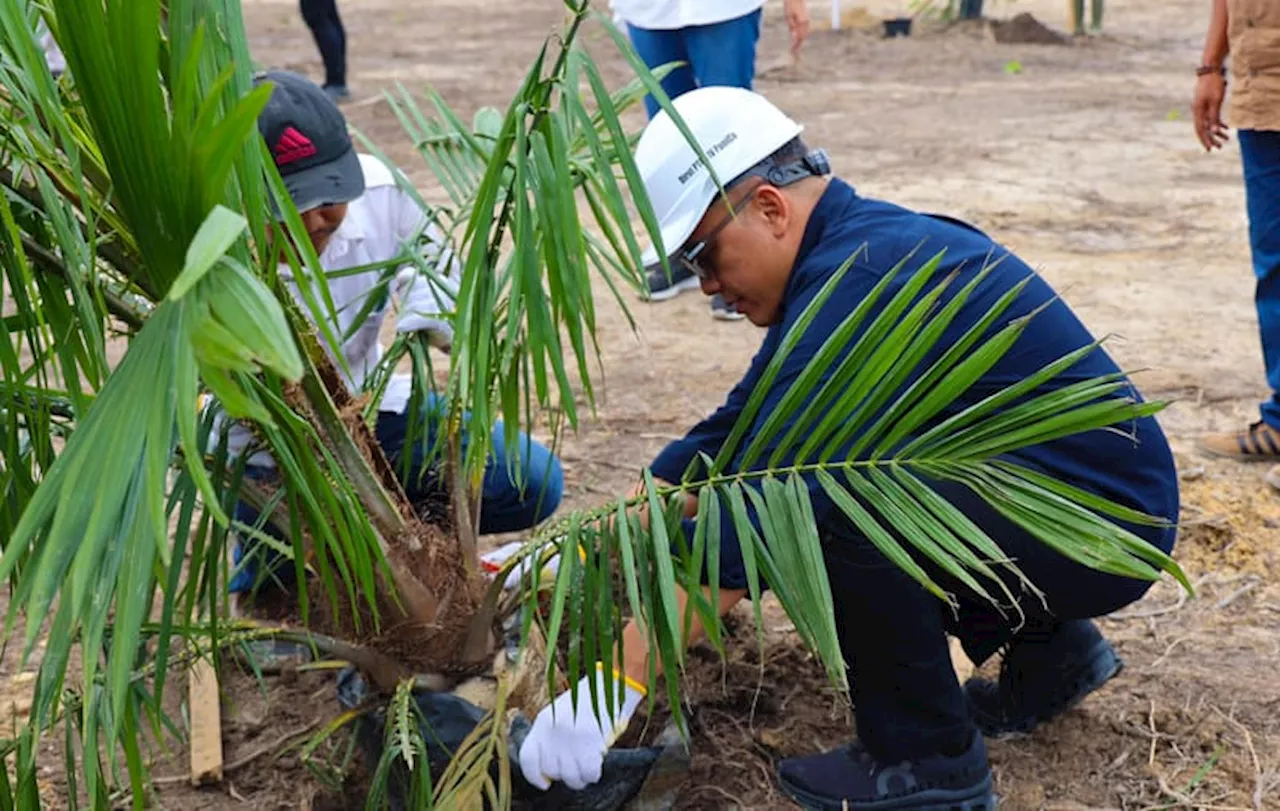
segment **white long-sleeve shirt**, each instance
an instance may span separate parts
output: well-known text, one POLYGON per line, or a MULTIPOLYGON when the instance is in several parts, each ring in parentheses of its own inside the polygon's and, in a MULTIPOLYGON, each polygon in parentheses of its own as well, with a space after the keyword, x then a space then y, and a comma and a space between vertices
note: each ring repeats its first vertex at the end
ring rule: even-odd
POLYGON ((610 0, 615 17, 639 28, 658 30, 670 30, 700 25, 708 25, 742 17, 762 7, 765 0, 610 0))
POLYGON ((44 52, 48 68, 55 76, 65 71, 67 66, 64 54, 41 18, 37 26, 36 32, 41 46, 44 52))
MULTIPOLYGON (((327 273, 383 262, 396 258, 424 224, 425 216, 414 200, 397 186, 392 170, 373 155, 360 154, 366 187, 362 196, 349 203, 346 216, 319 256, 321 268, 327 273)), ((341 276, 328 276, 328 288, 335 309, 327 320, 337 336, 352 332, 341 348, 348 369, 342 373, 351 392, 359 392, 384 353, 378 337, 391 304, 388 295, 354 326, 370 295, 383 295, 377 287, 386 269, 341 276)), ((430 279, 411 264, 398 269, 392 288, 400 304, 397 320, 401 325, 411 318, 416 330, 429 331, 436 343, 452 343, 451 323, 439 315, 452 310, 460 274, 459 264, 435 225, 426 225, 427 244, 421 250, 442 284, 430 279)), ((410 380, 405 376, 393 376, 386 388, 378 410, 402 413, 408 403, 410 380)), ((235 423, 228 433, 228 452, 234 459, 254 439, 249 428, 235 423)), ((308 318, 315 322, 288 265, 281 266, 281 274, 308 318)), ((265 452, 257 452, 250 463, 272 468, 275 464, 265 452)), ((314 298, 324 307, 324 299, 317 288, 314 298)))

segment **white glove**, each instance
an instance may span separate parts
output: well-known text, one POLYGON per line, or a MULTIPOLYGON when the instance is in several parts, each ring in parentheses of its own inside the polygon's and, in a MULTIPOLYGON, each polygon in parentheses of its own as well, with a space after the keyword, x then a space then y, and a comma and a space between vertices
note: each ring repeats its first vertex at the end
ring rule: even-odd
POLYGON ((447 349, 452 345, 453 333, 452 325, 447 320, 425 316, 417 312, 405 311, 399 315, 396 326, 396 332, 403 333, 422 332, 426 334, 429 345, 441 349, 447 349))
MULTIPOLYGON (((521 541, 515 541, 504 545, 481 556, 480 560, 482 568, 491 574, 497 573, 512 555, 526 544, 521 541)), ((535 555, 525 558, 508 573, 504 581, 504 589, 514 589, 526 578, 535 559, 535 555)), ((540 581, 545 582, 553 580, 558 572, 559 560, 559 552, 549 558, 542 568, 540 581)))
POLYGON ((426 258, 435 264, 440 274, 433 278, 419 273, 415 267, 402 268, 396 275, 396 292, 401 303, 395 328, 398 333, 425 332, 430 346, 447 350, 453 342, 453 330, 451 322, 442 316, 443 312, 453 309, 457 291, 456 273, 451 279, 452 255, 445 249, 442 255, 443 237, 430 226, 427 231, 432 236, 426 258))
POLYGON ((571 691, 562 692, 552 703, 540 711, 519 753, 520 767, 529 783, 542 790, 548 790, 552 781, 561 780, 571 790, 579 790, 600 780, 604 755, 627 726, 646 694, 642 686, 628 678, 623 685, 614 674, 614 702, 622 704, 614 713, 603 708, 606 703, 604 684, 606 675, 598 664, 595 671, 578 682, 576 708, 571 691), (591 679, 595 681, 599 703, 602 707, 598 719, 590 690, 591 679))

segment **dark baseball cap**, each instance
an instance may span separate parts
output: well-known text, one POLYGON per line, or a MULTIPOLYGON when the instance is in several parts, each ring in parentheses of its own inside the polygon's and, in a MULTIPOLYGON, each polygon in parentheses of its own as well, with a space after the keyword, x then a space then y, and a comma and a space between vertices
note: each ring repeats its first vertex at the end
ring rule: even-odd
POLYGON ((255 85, 269 81, 274 87, 270 98, 258 119, 259 130, 274 157, 279 172, 297 209, 301 212, 327 205, 350 202, 363 194, 365 186, 363 172, 349 135, 345 118, 336 105, 320 87, 301 75, 285 71, 269 71, 255 76, 255 85))

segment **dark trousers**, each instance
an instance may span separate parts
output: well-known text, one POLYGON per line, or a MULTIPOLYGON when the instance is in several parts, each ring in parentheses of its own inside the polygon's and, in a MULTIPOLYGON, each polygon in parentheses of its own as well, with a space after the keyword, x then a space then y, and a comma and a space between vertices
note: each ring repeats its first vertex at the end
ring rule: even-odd
POLYGON ((325 69, 325 86, 346 86, 346 43, 345 32, 336 5, 336 0, 300 0, 300 7, 303 18, 312 34, 323 61, 325 69))
MULTIPOLYGON (((1045 635, 1062 622, 1102 616, 1139 599, 1152 584, 1097 572, 1066 559, 1003 517, 963 486, 934 482, 935 489, 987 532, 1045 594, 1049 611, 1035 594, 1023 593, 1014 580, 1009 586, 1025 616, 1025 625, 1015 629, 1016 611, 1004 617, 989 603, 914 554, 937 583, 960 599, 960 610, 955 612, 919 585, 844 521, 829 520, 823 528, 823 543, 842 649, 848 664, 858 737, 868 751, 884 763, 964 749, 974 731, 949 656, 947 634, 956 635, 975 664, 980 664, 1006 644, 1045 635)), ((1166 552, 1173 547, 1173 531, 1128 527, 1166 552)), ((984 584, 992 594, 1006 602, 993 584, 984 584)))
POLYGON ((1280 131, 1239 130, 1237 134, 1243 163, 1252 260, 1256 281, 1255 297, 1264 362, 1272 397, 1261 404, 1261 417, 1269 425, 1280 430, 1280 131))

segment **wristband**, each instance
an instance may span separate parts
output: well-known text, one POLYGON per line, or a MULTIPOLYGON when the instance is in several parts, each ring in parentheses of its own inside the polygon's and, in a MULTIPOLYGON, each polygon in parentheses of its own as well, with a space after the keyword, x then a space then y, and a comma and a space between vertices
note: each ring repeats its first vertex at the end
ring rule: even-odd
MULTIPOLYGON (((636 680, 622 673, 616 666, 612 671, 615 681, 620 675, 626 686, 638 692, 643 696, 647 696, 647 688, 636 680)), ((603 672, 604 664, 601 662, 597 662, 597 670, 603 672)))
POLYGON ((1213 74, 1225 77, 1227 72, 1226 66, 1202 65, 1196 68, 1195 72, 1197 77, 1213 74))

